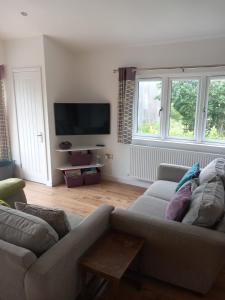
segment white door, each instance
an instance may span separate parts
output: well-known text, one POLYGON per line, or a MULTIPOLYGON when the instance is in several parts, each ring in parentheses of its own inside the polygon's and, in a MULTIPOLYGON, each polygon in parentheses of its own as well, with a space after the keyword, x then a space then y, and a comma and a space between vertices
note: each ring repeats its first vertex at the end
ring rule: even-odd
POLYGON ((47 169, 46 148, 43 104, 42 91, 41 70, 38 68, 28 68, 26 69, 20 69, 13 72, 14 87, 14 91, 16 106, 18 132, 21 167, 21 178, 28 180, 42 183, 46 183, 48 178, 47 169))

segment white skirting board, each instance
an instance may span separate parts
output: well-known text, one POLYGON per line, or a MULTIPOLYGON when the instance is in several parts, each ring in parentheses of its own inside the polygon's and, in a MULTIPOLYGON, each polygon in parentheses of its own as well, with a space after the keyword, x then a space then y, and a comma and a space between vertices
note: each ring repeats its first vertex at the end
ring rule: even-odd
POLYGON ((146 188, 148 188, 152 183, 152 182, 140 180, 137 179, 132 177, 117 177, 110 175, 103 174, 102 176, 103 180, 106 180, 116 182, 132 185, 141 187, 146 188))

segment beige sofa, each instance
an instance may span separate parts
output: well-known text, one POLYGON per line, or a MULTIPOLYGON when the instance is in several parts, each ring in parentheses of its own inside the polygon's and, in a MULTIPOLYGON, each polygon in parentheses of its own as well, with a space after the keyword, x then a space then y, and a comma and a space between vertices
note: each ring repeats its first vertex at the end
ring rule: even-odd
POLYGON ((113 207, 108 205, 102 205, 87 217, 83 219, 79 216, 74 214, 68 214, 68 218, 72 229, 68 234, 42 255, 38 257, 31 251, 0 240, 0 264, 1 268, 0 277, 0 300, 74 300, 80 291, 80 284, 79 267, 78 263, 79 259, 82 255, 109 227, 109 220, 113 207))
POLYGON ((188 225, 173 221, 169 221, 164 218, 166 206, 174 193, 177 183, 187 170, 187 167, 164 164, 161 164, 158 172, 158 180, 150 186, 148 190, 132 204, 128 210, 117 209, 112 213, 111 220, 112 227, 145 239, 145 244, 141 258, 141 271, 143 275, 149 276, 204 294, 210 289, 224 264, 225 258, 225 233, 192 225, 188 225))

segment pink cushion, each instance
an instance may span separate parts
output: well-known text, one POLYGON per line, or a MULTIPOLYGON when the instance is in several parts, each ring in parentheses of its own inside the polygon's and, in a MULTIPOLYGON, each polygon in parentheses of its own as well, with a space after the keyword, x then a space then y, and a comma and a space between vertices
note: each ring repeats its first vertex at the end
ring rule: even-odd
POLYGON ((191 200, 191 183, 189 183, 185 185, 177 192, 175 194, 168 204, 166 209, 165 216, 166 219, 181 222, 182 220, 189 208, 191 200))

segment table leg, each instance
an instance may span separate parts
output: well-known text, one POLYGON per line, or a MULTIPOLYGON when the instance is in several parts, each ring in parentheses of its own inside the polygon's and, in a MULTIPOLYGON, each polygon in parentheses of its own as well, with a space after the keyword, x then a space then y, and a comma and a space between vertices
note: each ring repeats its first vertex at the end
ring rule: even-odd
POLYGON ((118 300, 119 292, 120 281, 118 280, 114 280, 110 282, 110 287, 111 285, 109 299, 112 300, 118 300))
POLYGON ((142 285, 141 270, 141 253, 139 253, 137 257, 137 277, 138 275, 137 280, 137 289, 140 290, 142 289, 142 285))
POLYGON ((86 288, 87 273, 82 267, 80 272, 81 278, 81 299, 83 300, 87 300, 87 295, 86 290, 87 286, 86 288))

